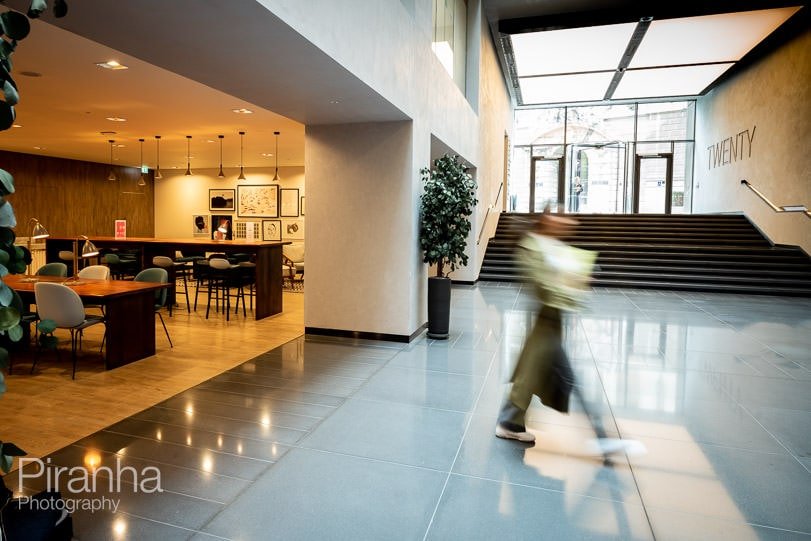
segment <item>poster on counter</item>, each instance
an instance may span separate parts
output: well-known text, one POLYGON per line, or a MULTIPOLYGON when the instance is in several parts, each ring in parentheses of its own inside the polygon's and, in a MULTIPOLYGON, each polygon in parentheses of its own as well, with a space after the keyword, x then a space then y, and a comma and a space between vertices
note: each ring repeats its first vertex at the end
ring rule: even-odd
POLYGON ((126 228, 127 230, 126 224, 127 224, 126 220, 115 220, 115 238, 126 238, 126 228))

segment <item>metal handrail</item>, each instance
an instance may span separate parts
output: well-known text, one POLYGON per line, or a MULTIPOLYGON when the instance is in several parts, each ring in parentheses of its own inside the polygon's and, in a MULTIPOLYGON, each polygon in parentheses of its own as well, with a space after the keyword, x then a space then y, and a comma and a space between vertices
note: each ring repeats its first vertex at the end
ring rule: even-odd
POLYGON ((743 178, 740 182, 751 190, 774 211, 779 213, 790 212, 801 212, 807 217, 811 219, 811 213, 805 205, 790 205, 778 206, 773 203, 763 194, 758 190, 749 182, 743 178))
POLYGON ((490 214, 492 210, 495 206, 499 199, 501 192, 503 188, 503 182, 500 183, 499 189, 493 204, 489 205, 487 211, 482 227, 478 236, 477 245, 479 245, 481 241, 482 236, 486 227, 490 214))

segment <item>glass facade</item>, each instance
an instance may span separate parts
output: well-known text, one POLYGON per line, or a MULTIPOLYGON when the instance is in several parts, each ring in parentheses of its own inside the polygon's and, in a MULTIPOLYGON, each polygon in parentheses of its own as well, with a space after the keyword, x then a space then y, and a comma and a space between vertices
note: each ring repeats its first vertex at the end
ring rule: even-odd
POLYGON ((689 213, 692 182, 695 101, 689 101, 560 107, 517 110, 515 116, 515 145, 513 149, 509 180, 509 209, 520 212, 540 211, 548 203, 554 211, 574 213, 610 213, 656 212, 689 213))

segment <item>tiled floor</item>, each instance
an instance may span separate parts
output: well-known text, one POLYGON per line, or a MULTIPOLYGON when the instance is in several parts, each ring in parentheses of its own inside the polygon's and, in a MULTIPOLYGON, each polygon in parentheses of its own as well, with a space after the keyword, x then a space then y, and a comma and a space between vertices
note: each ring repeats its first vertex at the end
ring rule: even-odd
MULTIPOLYGON (((101 489, 82 496, 121 498, 118 513, 77 511, 74 520, 77 539, 394 540, 516 539, 810 540, 811 532, 811 300, 783 298, 640 291, 597 290, 585 310, 566 319, 567 346, 586 396, 599 407, 609 432, 644 442, 647 455, 617 457, 610 465, 587 453, 585 441, 593 435, 586 419, 576 411, 566 416, 534 404, 529 425, 538 438, 534 446, 496 439, 492 431, 511 365, 532 322, 534 303, 510 284, 482 284, 453 291, 452 334, 449 341, 418 340, 411 345, 300 338, 60 451, 49 457, 57 465, 115 466, 116 459, 142 473, 147 465, 160 469, 162 494, 134 493, 131 481, 118 492, 101 489)), ((42 486, 41 478, 29 480, 26 493, 42 486)))

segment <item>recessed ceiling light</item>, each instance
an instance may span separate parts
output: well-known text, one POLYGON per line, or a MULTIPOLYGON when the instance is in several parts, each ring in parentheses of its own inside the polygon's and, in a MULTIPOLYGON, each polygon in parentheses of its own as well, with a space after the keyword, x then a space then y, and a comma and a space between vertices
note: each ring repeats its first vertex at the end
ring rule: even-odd
POLYGON ((213 143, 216 141, 209 139, 205 141, 208 143, 213 143))
POLYGON ((106 120, 117 122, 124 122, 128 120, 126 118, 118 117, 106 117, 106 120))
POLYGON ((32 147, 37 150, 43 150, 45 147, 36 146, 32 147))
POLYGON ((336 99, 333 99, 328 102, 331 104, 336 104, 340 103, 340 100, 336 99))
POLYGON ((124 70, 128 69, 128 66, 120 64, 117 60, 111 60, 106 62, 96 63, 97 66, 105 69, 116 70, 124 70))
POLYGON ((101 131, 100 134, 105 135, 114 135, 118 132, 112 131, 101 131))
POLYGON ((12 128, 22 128, 23 126, 18 124, 14 124, 13 123, 12 128))
POLYGON ((127 145, 123 144, 116 144, 118 145, 114 145, 118 148, 123 148, 127 145))
POLYGON ((262 153, 261 156, 266 157, 271 157, 274 155, 271 153, 262 153))
POLYGON ((236 109, 232 109, 232 112, 239 114, 252 114, 253 112, 254 111, 244 108, 240 108, 236 109))

